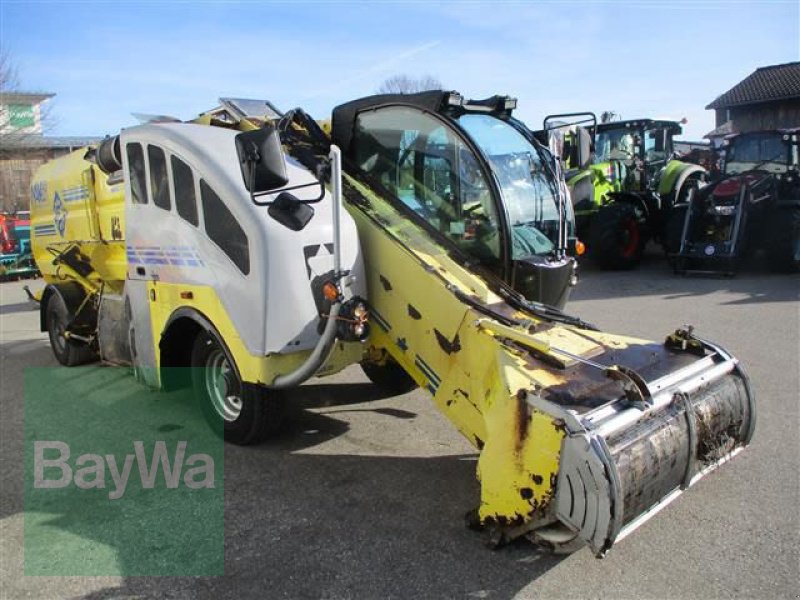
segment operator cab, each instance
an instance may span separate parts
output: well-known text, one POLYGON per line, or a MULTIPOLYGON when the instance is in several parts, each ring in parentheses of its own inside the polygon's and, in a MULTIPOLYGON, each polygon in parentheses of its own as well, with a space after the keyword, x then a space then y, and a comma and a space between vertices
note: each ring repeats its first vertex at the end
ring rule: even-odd
POLYGON ((574 220, 557 163, 550 152, 536 141, 526 127, 510 116, 517 100, 499 95, 482 101, 468 101, 455 92, 431 91, 414 94, 371 96, 339 106, 333 110, 332 141, 341 147, 345 157, 359 178, 391 200, 396 208, 427 230, 435 239, 478 263, 531 300, 562 307, 566 302, 570 287, 575 281, 575 260, 566 253, 571 241, 574 246, 574 220))
POLYGON ((681 125, 673 121, 640 119, 599 124, 596 129, 596 163, 603 163, 618 161, 623 165, 628 177, 635 177, 638 189, 643 190, 647 187, 653 187, 659 173, 673 156, 673 137, 682 133, 681 125), (643 170, 646 176, 642 179, 639 175, 643 170))
POLYGON ((735 175, 750 171, 757 170, 780 175, 795 169, 795 165, 799 165, 798 156, 798 139, 800 135, 800 129, 784 130, 761 131, 731 135, 723 141, 724 152, 724 161, 723 172, 725 176, 735 175))

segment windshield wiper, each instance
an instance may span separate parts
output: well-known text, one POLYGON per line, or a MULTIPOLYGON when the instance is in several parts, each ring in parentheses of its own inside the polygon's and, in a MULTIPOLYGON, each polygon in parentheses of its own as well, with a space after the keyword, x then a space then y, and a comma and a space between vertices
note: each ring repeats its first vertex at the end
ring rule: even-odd
POLYGON ((511 291, 506 288, 500 288, 498 291, 500 296, 508 303, 513 306, 520 308, 536 316, 549 321, 570 325, 589 330, 600 331, 596 326, 579 318, 565 313, 555 306, 529 300, 525 298, 519 293, 511 291))

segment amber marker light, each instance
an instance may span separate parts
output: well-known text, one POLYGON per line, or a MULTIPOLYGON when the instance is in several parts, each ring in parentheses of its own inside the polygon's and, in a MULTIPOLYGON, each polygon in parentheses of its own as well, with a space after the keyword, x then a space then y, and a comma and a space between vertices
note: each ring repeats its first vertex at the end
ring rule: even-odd
POLYGON ((335 283, 329 281, 324 284, 322 289, 324 297, 328 300, 332 302, 336 300, 339 296, 339 292, 338 288, 335 283))

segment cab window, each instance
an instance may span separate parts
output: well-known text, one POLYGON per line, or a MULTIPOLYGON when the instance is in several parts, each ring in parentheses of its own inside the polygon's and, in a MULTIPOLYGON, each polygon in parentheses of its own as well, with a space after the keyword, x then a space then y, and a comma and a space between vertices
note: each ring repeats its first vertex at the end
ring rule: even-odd
POLYGON ((141 144, 137 143, 130 143, 126 145, 126 151, 130 176, 131 200, 134 204, 147 204, 146 181, 144 158, 144 154, 141 144))
POLYGON ((153 203, 158 207, 168 211, 171 209, 170 195, 166 161, 164 150, 156 146, 148 145, 148 158, 150 170, 150 178, 151 192, 153 203))
POLYGON ((198 217, 194 178, 191 168, 182 161, 173 155, 171 158, 171 164, 173 176, 175 205, 179 216, 193 225, 198 226, 198 217))
POLYGON ((245 275, 249 274, 250 268, 248 239, 244 231, 233 215, 215 192, 202 178, 200 184, 201 199, 203 211, 205 230, 210 239, 224 252, 239 269, 245 275))
POLYGON ((404 107, 389 107, 364 113, 357 117, 353 159, 360 169, 370 176, 434 228, 476 257, 490 261, 500 260, 499 220, 487 180, 478 160, 462 139, 440 121, 420 111, 404 107))

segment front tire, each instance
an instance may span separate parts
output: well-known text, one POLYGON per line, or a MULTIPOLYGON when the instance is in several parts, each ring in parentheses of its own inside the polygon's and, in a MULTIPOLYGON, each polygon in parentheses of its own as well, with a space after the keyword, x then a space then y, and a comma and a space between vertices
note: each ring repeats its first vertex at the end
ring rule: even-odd
POLYGON ((632 205, 625 203, 613 203, 602 208, 595 214, 591 222, 589 250, 593 259, 597 265, 604 269, 611 270, 625 270, 635 268, 640 263, 645 240, 635 209, 632 205))
POLYGON ((378 363, 365 360, 360 363, 362 369, 370 380, 383 391, 395 396, 404 394, 416 388, 417 384, 396 361, 387 355, 383 363, 378 363))
POLYGON ((94 361, 96 356, 90 347, 70 342, 65 336, 68 325, 71 319, 69 311, 61 295, 57 293, 52 293, 47 302, 45 310, 45 320, 52 350, 58 362, 65 366, 75 366, 94 361))
POLYGON ((285 400, 281 390, 269 390, 250 384, 243 383, 233 360, 217 340, 207 332, 202 332, 196 337, 192 351, 192 382, 196 397, 207 420, 215 431, 223 435, 225 441, 240 445, 247 445, 257 443, 275 434, 280 430, 285 414, 285 400))

